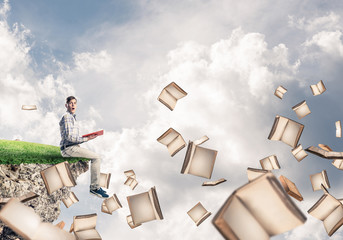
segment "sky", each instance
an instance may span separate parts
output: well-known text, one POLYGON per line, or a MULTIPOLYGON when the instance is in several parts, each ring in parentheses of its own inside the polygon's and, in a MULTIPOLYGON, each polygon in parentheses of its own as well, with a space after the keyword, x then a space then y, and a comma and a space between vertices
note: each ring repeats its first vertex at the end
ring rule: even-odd
MULTIPOLYGON (((251 1, 213 0, 204 1, 184 0, 165 1, 147 0, 80 1, 7 0, 0 3, 0 139, 16 139, 59 146, 60 137, 58 122, 65 111, 64 103, 67 96, 74 95, 78 98, 77 118, 84 134, 104 128, 106 134, 82 145, 102 155, 101 172, 112 173, 109 194, 116 193, 123 207, 110 215, 100 212, 102 200, 89 194, 89 171, 77 178, 77 185, 73 190, 80 201, 68 209, 61 203, 61 215, 57 221, 63 220, 68 230, 74 215, 98 213, 97 230, 104 239, 223 239, 211 222, 218 210, 235 189, 247 183, 246 167, 260 168, 259 159, 276 154, 282 169, 272 171, 277 176, 284 175, 295 183, 304 198, 303 202, 294 201, 308 219, 305 224, 271 239, 329 239, 322 222, 306 212, 323 195, 321 191, 313 192, 309 176, 326 169, 331 186, 329 192, 338 199, 343 197, 340 185, 343 179, 343 173, 326 160, 310 154, 300 162, 293 157, 289 146, 281 142, 267 140, 275 115, 281 115, 302 123, 305 127, 299 142, 305 148, 321 143, 329 145, 334 151, 342 151, 342 139, 335 136, 335 122, 342 119, 341 91, 343 84, 341 79, 343 58, 342 25, 343 2, 336 0, 251 1), (155 140, 171 126, 181 134, 187 143, 206 135, 211 139, 202 145, 218 152, 211 180, 226 178, 227 182, 214 187, 200 187, 205 178, 180 174, 186 148, 171 158, 165 146, 155 140), (136 229, 130 229, 126 222, 126 216, 130 214, 126 197, 147 191, 155 185, 164 219, 146 223, 136 229), (179 101, 172 112, 156 99, 162 89, 173 80, 189 94, 179 101), (199 202, 213 214, 197 228, 186 213, 199 202), (299 120, 291 107, 305 99, 312 113, 299 120), (139 184, 133 191, 123 184, 126 178, 123 171, 134 169, 139 184), (327 91, 320 96, 313 96, 309 86, 324 81, 327 91), (274 91, 280 84, 288 90, 282 101, 274 95, 274 91), (38 111, 21 111, 22 104, 37 104, 38 111)), ((343 230, 338 230, 330 239, 343 238, 343 230)))

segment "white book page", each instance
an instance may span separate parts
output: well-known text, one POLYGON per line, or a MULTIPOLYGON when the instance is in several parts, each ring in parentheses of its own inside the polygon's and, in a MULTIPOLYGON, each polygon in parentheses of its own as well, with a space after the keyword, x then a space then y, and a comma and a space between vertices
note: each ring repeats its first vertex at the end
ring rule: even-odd
POLYGON ((187 95, 177 89, 173 84, 170 85, 165 88, 176 100, 177 98, 177 100, 186 96, 187 95))
POLYGON ((60 163, 56 165, 55 165, 57 169, 64 186, 66 186, 70 187, 74 186, 73 181, 71 180, 69 175, 68 174, 67 165, 64 163, 60 163))
POLYGON ((168 134, 163 137, 164 138, 157 140, 161 143, 167 146, 180 135, 173 129, 169 129, 171 130, 168 130, 168 134))
POLYGON ((223 218, 235 234, 240 240, 268 240, 269 236, 268 234, 254 217, 244 205, 240 201, 237 197, 233 197, 232 201, 224 213, 223 218))
POLYGON ((147 192, 139 194, 128 197, 128 202, 131 214, 132 219, 134 224, 135 225, 154 220, 156 219, 155 213, 152 206, 151 200, 150 200, 148 192, 147 192))
POLYGON ((281 141, 291 146, 291 147, 295 147, 297 143, 296 141, 298 134, 301 129, 301 125, 293 121, 289 120, 287 125, 281 138, 281 141))
POLYGON ((187 173, 194 175, 210 179, 213 169, 217 152, 214 150, 209 149, 197 146, 191 163, 190 164, 189 172, 187 173))
POLYGON ((284 132, 286 127, 289 120, 286 118, 280 116, 275 130, 273 136, 272 134, 271 140, 281 140, 281 138, 284 132))
POLYGON ((171 95, 164 89, 163 89, 159 97, 159 99, 160 99, 172 109, 174 109, 177 101, 177 99, 176 99, 171 95))
POLYGON ((341 205, 340 205, 328 215, 323 222, 325 228, 328 234, 331 230, 332 230, 339 221, 342 220, 343 216, 343 206, 341 205))
POLYGON ((82 231, 90 229, 94 229, 96 226, 97 215, 94 215, 90 216, 84 216, 74 217, 74 230, 75 232, 82 231))
POLYGON ((187 212, 187 213, 195 223, 199 221, 207 212, 207 210, 203 207, 201 203, 199 203, 195 205, 192 209, 187 212))
POLYGON ((100 240, 102 239, 98 232, 94 229, 89 229, 91 230, 87 230, 76 232, 75 231, 75 235, 76 235, 78 239, 87 240, 100 240))
POLYGON ((309 210, 309 214, 318 219, 324 221, 339 205, 340 207, 340 202, 332 196, 330 194, 326 194, 325 196, 324 194, 324 199, 318 203, 318 202, 313 206, 315 206, 310 212, 309 210))
POLYGON ((270 179, 266 177, 264 177, 251 182, 239 191, 237 195, 244 203, 246 207, 270 236, 276 235, 290 230, 304 223, 298 218, 299 213, 294 209, 292 204, 287 201, 291 201, 288 196, 286 196, 283 190, 279 189, 279 186, 273 185, 270 179))
POLYGON ((262 169, 267 170, 273 170, 274 168, 270 161, 269 157, 267 157, 261 160, 260 161, 262 169))
POLYGON ((119 208, 120 208, 120 207, 116 201, 113 196, 105 200, 105 204, 109 212, 111 212, 111 213, 119 208))
POLYGON ((54 166, 53 166, 43 171, 43 173, 45 177, 47 184, 49 187, 51 193, 63 187, 64 185, 61 179, 61 177, 56 167, 54 166))
POLYGON ((178 135, 177 138, 172 141, 168 146, 168 151, 170 155, 174 154, 175 152, 183 146, 185 145, 185 142, 181 136, 182 135, 178 135))

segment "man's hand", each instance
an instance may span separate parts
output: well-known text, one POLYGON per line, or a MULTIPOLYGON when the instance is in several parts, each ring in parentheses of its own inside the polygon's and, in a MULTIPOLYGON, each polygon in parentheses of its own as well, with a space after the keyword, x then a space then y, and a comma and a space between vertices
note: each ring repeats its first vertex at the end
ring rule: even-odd
POLYGON ((87 137, 87 141, 91 140, 97 137, 99 135, 93 134, 95 135, 91 135, 87 137))

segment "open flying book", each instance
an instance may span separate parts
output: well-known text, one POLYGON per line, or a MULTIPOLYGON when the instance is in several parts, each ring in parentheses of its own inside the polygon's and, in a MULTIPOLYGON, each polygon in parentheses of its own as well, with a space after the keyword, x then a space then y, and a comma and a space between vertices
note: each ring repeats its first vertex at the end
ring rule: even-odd
POLYGON ((40 217, 36 214, 32 208, 24 205, 17 199, 13 198, 0 210, 0 220, 15 232, 21 236, 25 239, 44 240, 58 240, 62 239, 67 240, 75 240, 75 237, 71 234, 67 232, 62 230, 58 227, 48 223, 41 222, 40 217))
POLYGON ((303 149, 301 144, 300 144, 295 148, 291 150, 291 151, 293 155, 297 160, 299 162, 304 159, 304 158, 308 156, 306 152, 303 149))
POLYGON ((101 130, 87 134, 81 136, 84 137, 88 137, 92 135, 94 135, 99 136, 104 134, 104 130, 101 130))
POLYGON ((37 109, 36 105, 22 105, 22 110, 37 110, 37 109))
POLYGON ((95 228, 96 228, 96 226, 97 214, 95 213, 93 214, 74 216, 73 218, 73 222, 70 231, 71 232, 73 231, 75 235, 78 240, 85 240, 89 239, 94 240, 99 240, 103 239, 101 237, 95 228))
POLYGON ((100 173, 100 178, 99 183, 100 187, 102 187, 108 189, 109 187, 111 177, 111 173, 100 173))
POLYGON ((334 161, 333 159, 332 165, 334 165, 337 169, 342 170, 343 170, 343 159, 335 159, 334 161))
POLYGON ((275 176, 271 173, 267 173, 235 190, 220 209, 214 218, 212 222, 225 239, 244 240, 260 239, 261 240, 268 239, 273 236, 283 233, 303 224, 307 220, 304 215, 285 192, 275 176))
POLYGON ((217 154, 218 151, 198 146, 210 139, 206 136, 204 136, 198 140, 193 142, 189 142, 188 146, 183 165, 181 171, 182 174, 189 174, 210 179, 212 174, 213 169, 217 154))
POLYGON ((186 146, 186 144, 180 133, 179 133, 175 130, 172 128, 170 128, 156 140, 164 145, 166 145, 169 153, 172 157, 178 152, 186 146))
POLYGON ((208 212, 199 201, 192 209, 190 209, 187 213, 195 223, 196 225, 197 226, 198 226, 206 219, 211 215, 211 212, 208 212))
POLYGON ((326 188, 330 188, 330 185, 326 170, 324 170, 320 172, 315 174, 310 175, 311 184, 312 184, 313 191, 321 190, 322 189, 321 186, 322 185, 326 188))
POLYGON ((184 90, 179 87, 175 82, 172 82, 164 88, 158 97, 158 100, 162 103, 172 111, 174 110, 177 100, 178 100, 186 96, 187 94, 184 90))
POLYGON ((202 186, 215 186, 222 183, 227 181, 226 179, 222 178, 219 179, 215 181, 211 181, 203 182, 202 186))
POLYGON ((275 118, 272 128, 268 137, 269 140, 272 140, 281 141, 285 143, 294 148, 297 146, 299 140, 301 135, 304 128, 304 125, 292 120, 282 116, 277 115, 275 118))
MULTIPOLYGON (((32 192, 29 192, 17 198, 19 201, 23 203, 31 200, 35 198, 39 197, 39 195, 31 191, 32 192)), ((0 205, 5 204, 12 198, 0 198, 0 205)))
POLYGON ((292 110, 295 111, 296 114, 299 119, 301 119, 311 113, 311 112, 305 100, 301 102, 292 107, 292 110))
POLYGON ((284 189, 287 193, 287 194, 291 196, 299 201, 302 201, 303 199, 302 195, 300 193, 297 188, 295 184, 287 178, 285 176, 281 175, 279 178, 280 181, 284 189))
POLYGON ((268 170, 252 168, 248 167, 247 170, 247 174, 249 182, 252 181, 257 178, 267 173, 269 173, 272 171, 268 170))
POLYGON ((74 193, 75 192, 70 192, 67 198, 63 199, 62 200, 65 206, 68 208, 75 203, 79 202, 79 200, 74 193))
POLYGON ((127 178, 125 182, 123 183, 128 186, 129 186, 133 191, 138 184, 138 181, 136 180, 136 176, 134 171, 132 170, 128 170, 123 173, 125 174, 127 178))
POLYGON ((310 146, 309 148, 305 149, 306 151, 314 154, 321 157, 328 159, 343 159, 343 152, 326 151, 326 150, 318 148, 319 147, 310 146))
POLYGON ((40 172, 49 195, 53 192, 65 186, 68 187, 72 187, 76 185, 74 178, 71 173, 68 161, 64 161, 48 168, 40 172))
POLYGON ((322 186, 324 193, 320 199, 308 210, 308 213, 314 217, 322 221, 324 225, 325 229, 329 236, 331 236, 342 226, 343 222, 343 206, 341 202, 334 197, 326 190, 324 186, 322 186))
POLYGON ((107 213, 112 215, 112 212, 120 208, 122 208, 122 206, 119 200, 116 195, 117 194, 113 194, 113 196, 108 198, 103 201, 101 209, 102 212, 107 213))
POLYGON ((260 162, 262 169, 267 170, 279 169, 281 168, 277 159, 276 155, 273 155, 269 156, 260 160, 260 162))
POLYGON ((146 192, 130 196, 127 197, 127 199, 132 219, 133 226, 154 220, 162 220, 163 218, 162 212, 160 206, 155 187, 153 187, 147 192, 146 192))
POLYGON ((321 94, 326 91, 326 89, 324 85, 322 80, 319 81, 321 82, 316 83, 318 84, 312 85, 310 87, 314 96, 320 95, 321 94))
POLYGON ((283 96, 287 91, 287 89, 280 85, 276 90, 275 89, 274 95, 281 99, 283 98, 283 96))
POLYGON ((341 121, 337 121, 335 122, 336 130, 336 137, 341 138, 342 136, 342 132, 341 121))

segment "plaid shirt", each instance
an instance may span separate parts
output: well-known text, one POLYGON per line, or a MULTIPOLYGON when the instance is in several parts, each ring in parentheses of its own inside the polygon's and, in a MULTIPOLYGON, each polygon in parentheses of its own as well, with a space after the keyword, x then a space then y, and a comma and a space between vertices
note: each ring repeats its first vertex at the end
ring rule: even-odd
POLYGON ((87 138, 79 136, 79 126, 77 121, 76 120, 76 115, 69 112, 68 112, 63 115, 63 116, 60 122, 59 121, 61 138, 60 146, 74 145, 82 143, 87 141, 87 138))

